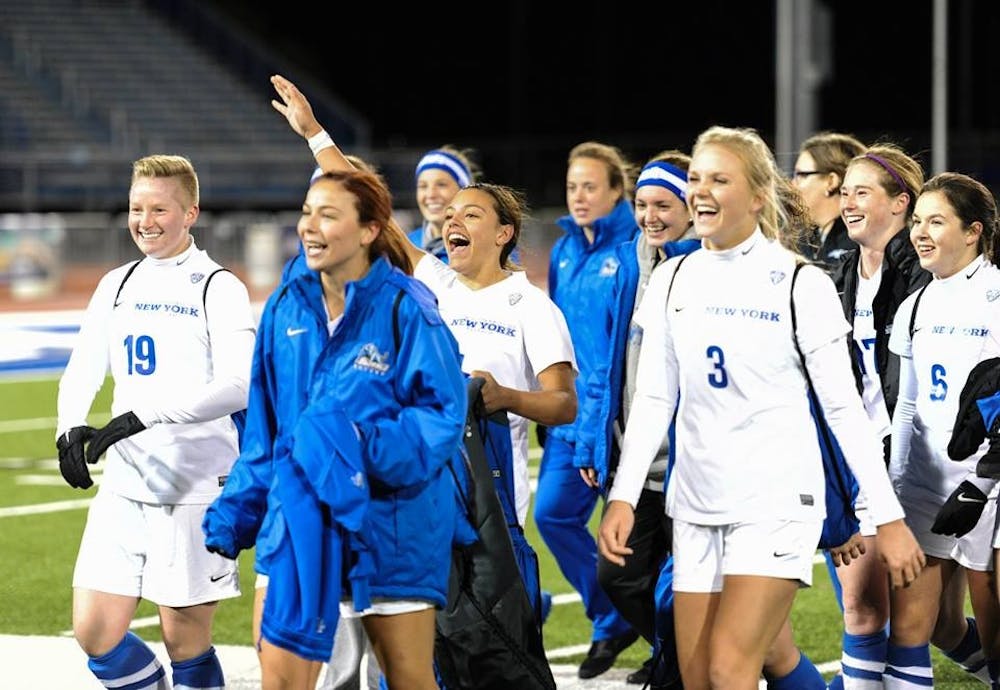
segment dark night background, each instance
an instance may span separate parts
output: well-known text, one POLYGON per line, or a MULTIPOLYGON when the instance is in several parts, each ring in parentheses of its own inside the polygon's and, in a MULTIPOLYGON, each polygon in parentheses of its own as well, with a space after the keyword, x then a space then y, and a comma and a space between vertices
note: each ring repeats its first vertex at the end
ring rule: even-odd
MULTIPOLYGON (((593 138, 617 145, 638 162, 663 148, 689 149, 699 131, 712 124, 755 127, 773 144, 775 121, 775 2, 617 3, 609 2, 548 3, 519 0, 503 3, 368 3, 331 4, 325 10, 333 19, 320 22, 314 5, 291 0, 259 6, 233 0, 212 0, 208 5, 250 31, 287 64, 283 70, 309 94, 306 84, 322 84, 370 123, 372 148, 429 148, 447 143, 480 151, 488 177, 513 184, 544 185, 546 198, 561 193, 566 153, 575 143, 593 138), (526 171, 518 148, 545 152, 526 171)), ((930 166, 932 35, 932 0, 889 1, 829 0, 831 41, 830 69, 818 93, 818 128, 851 132, 868 142, 894 140, 930 166)), ((1000 158, 1000 105, 996 87, 996 37, 1000 31, 1000 3, 967 1, 949 3, 949 167, 987 178, 1000 177, 985 161, 1000 158)))

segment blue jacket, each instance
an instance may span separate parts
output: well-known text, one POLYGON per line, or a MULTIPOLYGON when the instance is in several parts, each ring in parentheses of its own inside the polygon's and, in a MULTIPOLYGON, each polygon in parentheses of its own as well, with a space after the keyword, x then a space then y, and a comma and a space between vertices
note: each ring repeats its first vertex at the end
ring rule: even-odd
POLYGON ((265 516, 274 463, 285 461, 293 445, 293 433, 300 412, 309 402, 333 395, 360 434, 362 458, 372 496, 363 538, 371 550, 375 571, 369 585, 372 597, 423 599, 444 606, 451 547, 458 523, 453 481, 443 466, 460 451, 467 404, 458 345, 440 317, 432 293, 421 283, 379 259, 363 279, 347 284, 344 316, 329 338, 319 275, 307 270, 278 288, 269 299, 261 318, 243 449, 220 497, 213 506, 217 531, 240 550, 256 544, 259 571, 270 572, 269 555, 275 552, 282 536, 271 534, 265 516), (398 339, 393 327, 398 322, 398 339))
POLYGON ((424 240, 425 232, 425 227, 423 224, 406 233, 409 240, 417 247, 435 256, 443 262, 447 264, 449 261, 446 249, 442 238, 432 238, 425 244, 424 240))
MULTIPOLYGON (((575 223, 569 214, 556 220, 565 233, 555 242, 551 251, 548 276, 548 289, 551 298, 564 314, 575 352, 579 373, 575 383, 578 400, 585 400, 587 395, 586 386, 592 372, 606 362, 611 345, 611 335, 605 322, 594 318, 595 306, 611 304, 614 280, 619 264, 615 249, 619 244, 633 240, 639 232, 630 203, 622 198, 608 216, 599 219, 593 224, 594 242, 589 244, 582 228, 575 223)), ((551 428, 548 433, 569 443, 574 443, 581 429, 579 413, 576 422, 551 428)), ((594 466, 592 458, 586 458, 581 455, 578 460, 579 466, 594 466)), ((594 449, 591 442, 581 453, 590 453, 594 449)))
POLYGON ((304 410, 296 425, 290 462, 274 463, 275 477, 268 495, 268 519, 272 521, 271 534, 282 534, 282 538, 271 540, 276 549, 270 556, 270 580, 261 623, 261 634, 272 643, 313 661, 329 660, 340 613, 341 594, 345 577, 350 579, 356 604, 369 605, 367 585, 373 569, 371 557, 360 538, 369 502, 368 486, 356 432, 333 395, 316 401, 304 410))
MULTIPOLYGON (((609 334, 609 345, 606 358, 595 366, 586 382, 585 396, 580 399, 574 466, 595 468, 602 486, 607 482, 614 444, 614 425, 622 410, 625 376, 626 352, 640 275, 636 246, 644 239, 640 234, 634 240, 620 244, 614 252, 619 265, 612 284, 611 298, 601 319, 604 327, 609 334)), ((666 258, 690 253, 700 248, 700 240, 691 239, 665 243, 663 250, 666 258)), ((593 309, 591 318, 597 319, 593 309)))
POLYGON ((298 253, 286 261, 282 271, 279 287, 300 275, 310 272, 306 263, 300 244, 298 253))

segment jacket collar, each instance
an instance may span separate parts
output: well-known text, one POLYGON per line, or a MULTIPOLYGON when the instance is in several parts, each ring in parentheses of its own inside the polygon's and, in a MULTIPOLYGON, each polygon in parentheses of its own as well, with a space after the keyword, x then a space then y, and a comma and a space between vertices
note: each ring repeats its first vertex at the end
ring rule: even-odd
MULTIPOLYGON (((594 240, 591 246, 593 248, 615 245, 633 238, 638 230, 631 205, 623 196, 609 214, 596 220, 593 224, 594 240)), ((568 214, 557 219, 556 223, 568 234, 584 237, 583 229, 573 219, 572 215, 568 214)))

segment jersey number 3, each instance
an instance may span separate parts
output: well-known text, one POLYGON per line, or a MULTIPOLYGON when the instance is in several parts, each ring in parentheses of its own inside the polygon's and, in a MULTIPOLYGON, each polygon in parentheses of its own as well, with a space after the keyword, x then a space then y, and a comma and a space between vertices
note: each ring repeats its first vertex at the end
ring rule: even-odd
POLYGON ((718 346, 712 345, 706 349, 706 355, 714 369, 708 375, 708 383, 715 388, 725 388, 728 384, 728 376, 725 367, 725 357, 722 348, 718 346))

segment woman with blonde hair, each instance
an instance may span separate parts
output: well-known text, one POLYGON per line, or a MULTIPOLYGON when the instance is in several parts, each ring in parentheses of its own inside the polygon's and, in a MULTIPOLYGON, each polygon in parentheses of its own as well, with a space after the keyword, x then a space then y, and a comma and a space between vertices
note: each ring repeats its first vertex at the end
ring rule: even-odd
POLYGON ((812 583, 812 562, 826 510, 823 465, 807 393, 810 383, 855 475, 867 495, 882 554, 894 586, 909 584, 923 567, 923 555, 905 523, 882 460, 881 443, 872 430, 851 376, 844 321, 831 280, 819 267, 804 264, 783 242, 797 246, 786 206, 780 202, 780 175, 770 150, 754 130, 712 127, 697 138, 688 177, 688 203, 703 250, 670 260, 655 272, 636 317, 645 331, 633 407, 625 433, 622 456, 600 532, 602 553, 613 562, 624 558, 638 496, 661 441, 662 421, 676 413, 676 461, 667 490, 666 508, 674 523, 675 634, 683 682, 687 690, 756 688, 769 649, 785 625, 797 590, 812 583))

